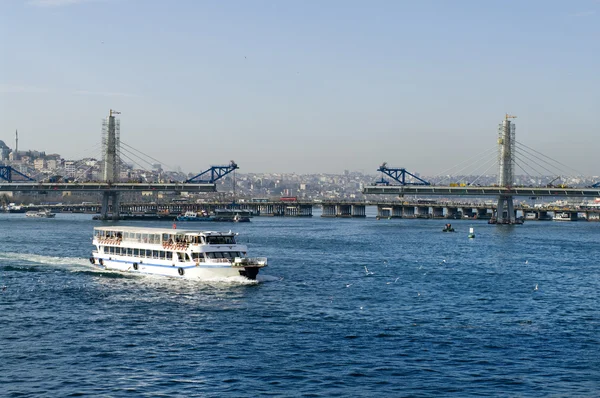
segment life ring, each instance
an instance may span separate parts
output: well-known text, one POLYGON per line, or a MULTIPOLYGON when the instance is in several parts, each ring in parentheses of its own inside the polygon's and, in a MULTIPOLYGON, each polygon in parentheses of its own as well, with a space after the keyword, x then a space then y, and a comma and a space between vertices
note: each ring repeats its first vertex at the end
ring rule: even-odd
POLYGON ((137 263, 133 263, 133 269, 137 271, 138 269, 138 264, 137 263))
POLYGON ((103 259, 99 259, 99 263, 102 267, 103 265, 103 259))
POLYGON ((95 261, 94 257, 90 257, 89 260, 92 265, 93 263, 94 265, 95 261))
POLYGON ((183 276, 185 272, 183 268, 178 268, 178 274, 182 276, 183 276))

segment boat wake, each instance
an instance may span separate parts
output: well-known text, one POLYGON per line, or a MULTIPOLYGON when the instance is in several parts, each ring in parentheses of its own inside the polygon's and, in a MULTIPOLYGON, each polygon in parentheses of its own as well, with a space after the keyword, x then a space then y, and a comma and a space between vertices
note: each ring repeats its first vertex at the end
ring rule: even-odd
POLYGON ((23 264, 32 265, 38 264, 62 266, 76 266, 80 267, 89 266, 89 261, 87 258, 65 257, 51 256, 35 255, 37 254, 20 253, 0 252, 0 261, 4 260, 18 262, 23 264))

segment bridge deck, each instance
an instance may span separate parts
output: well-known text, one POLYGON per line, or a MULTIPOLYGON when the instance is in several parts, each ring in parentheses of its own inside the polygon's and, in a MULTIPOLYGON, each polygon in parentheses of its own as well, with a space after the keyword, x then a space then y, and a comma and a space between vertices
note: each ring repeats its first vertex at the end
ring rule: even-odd
POLYGON ((553 196, 576 197, 600 197, 600 188, 568 188, 534 187, 513 187, 509 188, 499 187, 471 187, 425 186, 410 186, 368 186, 363 189, 364 194, 416 195, 422 195, 443 196, 447 195, 468 196, 496 196, 500 195, 513 196, 553 196))
POLYGON ((200 184, 192 183, 113 183, 111 184, 102 182, 90 183, 48 183, 26 182, 14 182, 12 183, 0 183, 0 191, 19 191, 23 192, 46 191, 101 191, 115 191, 119 192, 130 191, 152 191, 150 190, 163 191, 192 192, 216 192, 216 184, 204 183, 200 184))

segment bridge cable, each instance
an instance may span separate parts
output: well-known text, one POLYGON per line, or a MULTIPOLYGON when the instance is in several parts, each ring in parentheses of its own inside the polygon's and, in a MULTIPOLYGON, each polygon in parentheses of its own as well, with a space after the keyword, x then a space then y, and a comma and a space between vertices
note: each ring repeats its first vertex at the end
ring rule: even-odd
MULTIPOLYGON (((539 160, 544 163, 550 167, 556 169, 553 171, 546 169, 545 170, 550 172, 552 175, 555 174, 568 174, 561 169, 557 167, 557 166, 534 154, 533 154, 526 149, 519 147, 519 151, 520 150, 522 154, 525 153, 533 157, 534 158, 539 160)), ((532 160, 532 159, 524 155, 526 157, 530 160, 532 160)))
MULTIPOLYGON (((145 171, 150 172, 147 168, 143 166, 140 162, 133 159, 121 151, 120 150, 119 156, 127 159, 132 162, 133 165, 136 165, 141 168, 145 171)), ((138 156, 134 154, 127 151, 126 152, 133 156, 137 156, 136 157, 138 156)), ((121 161, 121 164, 125 164, 125 163, 121 161)), ((146 160, 140 159, 144 161, 146 160)))
POLYGON ((496 159, 492 159, 485 163, 491 163, 489 167, 484 170, 477 178, 469 183, 469 185, 474 185, 475 182, 484 175, 485 175, 488 170, 494 166, 497 166, 496 159))
MULTIPOLYGON (((516 150, 517 153, 522 155, 528 160, 532 162, 546 171, 550 173, 550 175, 555 175, 555 172, 551 170, 548 169, 534 160, 532 159, 531 159, 525 155, 520 150, 516 150)), ((526 162, 525 161, 525 165, 529 167, 535 171, 541 175, 539 176, 543 176, 543 174, 541 173, 532 166, 526 162)))
MULTIPOLYGON (((152 167, 153 165, 151 162, 132 152, 125 148, 120 148, 122 152, 123 151, 124 151, 130 155, 144 162, 152 167)), ((148 169, 144 168, 140 162, 136 160, 135 164, 136 164, 142 168, 147 171, 149 171, 148 169)), ((130 160, 132 159, 130 158, 129 158, 130 160)))
MULTIPOLYGON (((515 162, 515 165, 519 168, 531 179, 535 179, 534 176, 533 176, 526 171, 520 164, 520 163, 515 162)), ((535 169, 533 170, 537 172, 535 169)), ((531 167, 530 165, 529 167, 531 167)))
POLYGON ((524 144, 517 141, 515 141, 516 143, 517 144, 522 146, 536 153, 549 159, 558 164, 578 173, 578 175, 582 176, 585 175, 585 174, 575 169, 556 160, 542 153, 535 150, 536 149, 531 148, 524 144))
POLYGON ((575 178, 575 176, 571 175, 564 171, 566 170, 561 169, 555 165, 552 164, 539 157, 534 154, 532 154, 528 151, 526 149, 520 148, 519 149, 539 160, 551 167, 555 169, 555 171, 545 170, 549 171, 552 175, 556 174, 560 175, 561 174, 569 178, 575 178))
POLYGON ((174 171, 176 169, 170 165, 166 164, 166 163, 152 157, 133 147, 122 141, 120 143, 131 149, 138 152, 143 155, 152 160, 166 166, 170 169, 174 171))
MULTIPOLYGON (((457 167, 467 162, 475 160, 479 161, 483 157, 487 156, 487 153, 492 151, 496 149, 496 147, 494 146, 482 152, 480 152, 469 158, 437 174, 430 178, 437 178, 443 175, 447 175, 449 171, 453 170, 457 167)), ((473 163, 474 162, 470 163, 466 166, 456 172, 457 173, 472 165, 473 163)), ((448 178, 447 176, 444 178, 448 178)), ((444 179, 441 180, 444 181, 444 179)))

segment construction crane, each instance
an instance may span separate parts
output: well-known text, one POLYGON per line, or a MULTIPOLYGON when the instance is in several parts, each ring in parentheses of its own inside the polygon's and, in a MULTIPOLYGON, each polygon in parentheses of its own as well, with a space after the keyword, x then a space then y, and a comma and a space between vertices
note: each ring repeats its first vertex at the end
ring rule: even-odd
POLYGON ((229 165, 225 166, 212 166, 208 169, 193 177, 185 181, 185 183, 213 183, 230 173, 239 168, 239 167, 232 159, 229 165))
POLYGON ((505 120, 508 120, 510 118, 517 118, 517 116, 511 115, 510 116, 507 112, 505 115, 505 120))

